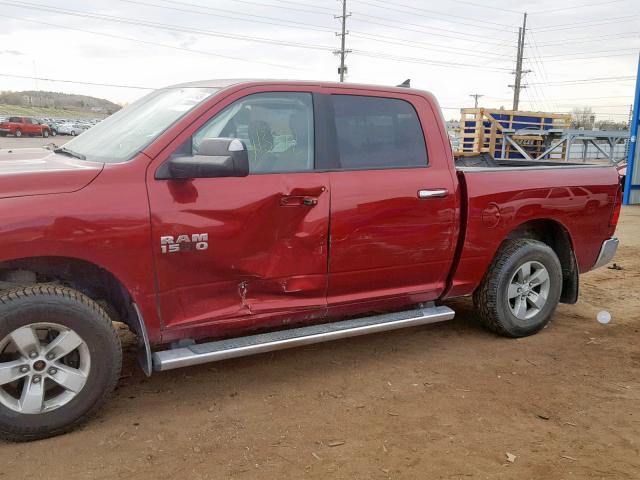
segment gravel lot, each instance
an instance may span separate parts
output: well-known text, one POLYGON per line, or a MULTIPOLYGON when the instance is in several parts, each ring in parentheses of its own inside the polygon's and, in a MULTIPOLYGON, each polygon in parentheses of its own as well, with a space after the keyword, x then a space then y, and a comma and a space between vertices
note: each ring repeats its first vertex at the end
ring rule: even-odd
MULTIPOLYGON (((469 300, 449 302, 458 314, 453 322, 345 340, 163 373, 147 378, 136 368, 131 339, 126 331, 121 332, 126 352, 122 378, 114 396, 96 418, 77 431, 61 437, 25 444, 0 443, 0 480, 29 478, 66 479, 302 479, 640 479, 640 218, 640 207, 625 207, 618 232, 622 244, 616 261, 623 270, 601 269, 581 277, 581 300, 576 306, 560 305, 553 322, 541 334, 514 341, 487 333, 476 324, 469 300), (596 322, 596 312, 605 309, 612 313, 612 323, 604 326, 596 322)), ((0 144, 22 145, 44 139, 5 139, 0 144)), ((70 137, 55 137, 55 143, 70 137)))
POLYGON ((0 137, 0 149, 21 148, 38 147, 53 143, 59 146, 62 145, 75 137, 59 135, 58 136, 46 138, 40 137, 24 137, 18 138, 10 136, 8 137, 0 137))

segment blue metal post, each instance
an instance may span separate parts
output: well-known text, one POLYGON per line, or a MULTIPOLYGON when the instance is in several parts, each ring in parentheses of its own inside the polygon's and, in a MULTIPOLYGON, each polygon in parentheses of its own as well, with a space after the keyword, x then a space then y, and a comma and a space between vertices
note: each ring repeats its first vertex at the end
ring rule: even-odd
POLYGON ((623 201, 623 205, 628 205, 630 200, 631 190, 633 188, 634 164, 635 154, 637 146, 637 139, 640 110, 640 56, 639 54, 638 63, 638 69, 634 101, 634 105, 630 128, 630 133, 628 153, 626 173, 623 201))

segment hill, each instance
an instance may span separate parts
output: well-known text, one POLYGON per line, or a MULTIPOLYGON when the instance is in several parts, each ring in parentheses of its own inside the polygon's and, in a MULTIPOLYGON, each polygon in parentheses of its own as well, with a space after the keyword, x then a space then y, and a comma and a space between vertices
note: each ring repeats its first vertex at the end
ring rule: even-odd
POLYGON ((100 117, 112 114, 122 107, 108 100, 89 96, 56 92, 38 91, 24 91, 18 92, 2 91, 0 95, 0 115, 15 114, 54 117, 60 116, 93 117, 100 117))

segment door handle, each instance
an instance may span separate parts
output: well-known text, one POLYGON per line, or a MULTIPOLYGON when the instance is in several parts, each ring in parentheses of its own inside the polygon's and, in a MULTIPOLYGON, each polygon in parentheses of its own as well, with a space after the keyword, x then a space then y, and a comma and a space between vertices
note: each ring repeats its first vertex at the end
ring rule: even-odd
POLYGON ((418 198, 422 199, 435 198, 440 198, 445 197, 449 194, 447 189, 423 189, 418 191, 418 198))
POLYGON ((311 196, 298 196, 286 195, 282 196, 280 202, 281 206, 307 206, 312 207, 318 204, 318 198, 311 196))

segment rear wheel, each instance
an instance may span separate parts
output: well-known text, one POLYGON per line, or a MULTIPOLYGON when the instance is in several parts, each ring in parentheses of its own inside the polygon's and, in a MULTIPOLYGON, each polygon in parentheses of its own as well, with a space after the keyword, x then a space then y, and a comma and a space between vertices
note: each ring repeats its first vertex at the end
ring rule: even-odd
POLYGON ((498 252, 492 264, 474 295, 474 302, 483 325, 495 332, 508 337, 522 337, 538 332, 550 321, 560 298, 562 287, 562 270, 558 257, 549 246, 539 241, 519 239, 506 241, 498 252))
POLYGON ((26 441, 58 435, 74 428, 88 418, 99 406, 114 388, 119 378, 122 355, 118 338, 110 319, 101 307, 83 294, 72 289, 45 285, 10 290, 0 296, 0 438, 12 441, 26 441))
POLYGON ((22 133, 21 129, 16 129, 15 133, 15 137, 22 137, 22 133))
POLYGON ((44 138, 48 138, 49 136, 49 131, 47 129, 43 129, 42 135, 44 138))

